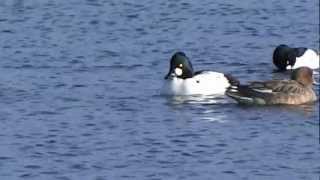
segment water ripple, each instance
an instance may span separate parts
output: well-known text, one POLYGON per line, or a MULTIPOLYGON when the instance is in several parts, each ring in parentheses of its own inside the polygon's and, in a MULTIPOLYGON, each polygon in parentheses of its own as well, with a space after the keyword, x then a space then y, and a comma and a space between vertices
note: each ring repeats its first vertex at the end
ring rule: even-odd
POLYGON ((180 1, 169 1, 153 2, 146 0, 140 2, 92 0, 51 1, 45 2, 16 0, 12 1, 0 1, 0 65, 1 71, 0 100, 0 179, 172 179, 263 179, 312 179, 319 174, 318 138, 319 102, 298 106, 256 107, 239 106, 226 96, 212 97, 161 97, 158 92, 168 68, 170 57, 176 51, 186 51, 196 69, 208 69, 230 73, 244 82, 255 80, 278 79, 288 78, 290 74, 275 72, 271 60, 274 47, 281 43, 312 48, 319 47, 317 24, 318 3, 278 1, 244 2, 180 1))

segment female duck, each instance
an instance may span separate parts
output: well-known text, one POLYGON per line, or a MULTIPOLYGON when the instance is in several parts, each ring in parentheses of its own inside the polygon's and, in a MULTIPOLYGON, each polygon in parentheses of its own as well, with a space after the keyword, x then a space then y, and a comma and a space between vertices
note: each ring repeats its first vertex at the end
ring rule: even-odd
POLYGON ((172 57, 170 63, 170 69, 168 73, 165 77, 165 83, 161 93, 167 95, 223 95, 228 87, 232 84, 235 85, 239 82, 229 75, 226 75, 222 73, 210 71, 200 71, 194 72, 192 65, 185 53, 181 52, 176 52, 172 57))
POLYGON ((307 103, 312 102, 317 100, 316 94, 312 88, 313 78, 313 72, 310 68, 306 67, 301 67, 294 70, 291 75, 291 80, 273 80, 262 82, 253 82, 248 85, 242 85, 232 86, 227 90, 226 95, 234 99, 238 102, 244 104, 272 105, 277 104, 284 104, 295 105, 307 103))

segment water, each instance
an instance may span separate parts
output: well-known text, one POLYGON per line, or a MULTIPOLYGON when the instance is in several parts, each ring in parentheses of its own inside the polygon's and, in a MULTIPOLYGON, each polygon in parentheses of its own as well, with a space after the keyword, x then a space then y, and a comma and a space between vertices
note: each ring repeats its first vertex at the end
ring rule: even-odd
POLYGON ((319 1, 253 1, 192 1, 170 0, 157 2, 149 0, 134 1, 126 0, 117 1, 107 0, 71 0, 41 1, 5 0, 0 2, 0 171, 0 179, 64 180, 75 179, 101 180, 106 179, 244 179, 318 179, 320 171, 319 138, 319 103, 300 106, 254 107, 239 106, 226 97, 221 98, 211 97, 203 99, 178 97, 174 98, 158 96, 164 75, 168 72, 169 57, 177 50, 182 50, 191 58, 195 69, 211 69, 232 74, 243 82, 260 79, 287 78, 286 74, 273 73, 271 58, 274 47, 281 43, 318 49, 319 45, 319 1))

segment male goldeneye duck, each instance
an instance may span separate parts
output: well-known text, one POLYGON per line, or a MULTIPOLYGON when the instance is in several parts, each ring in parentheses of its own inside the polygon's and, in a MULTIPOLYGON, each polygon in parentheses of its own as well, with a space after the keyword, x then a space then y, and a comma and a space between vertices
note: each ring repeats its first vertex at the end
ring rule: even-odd
POLYGON ((165 83, 162 90, 161 94, 170 95, 223 95, 228 87, 232 84, 236 84, 239 82, 230 75, 226 75, 222 73, 210 71, 202 71, 194 72, 192 65, 185 53, 181 52, 176 52, 172 57, 170 63, 170 68, 168 73, 165 77, 165 83))
POLYGON ((319 54, 315 51, 314 50, 302 47, 296 48, 292 48, 286 45, 282 44, 277 47, 274 51, 273 56, 273 64, 281 71, 283 71, 291 69, 295 69, 304 66, 308 67, 312 69, 315 69, 319 68, 319 54))
POLYGON ((238 103, 245 104, 272 105, 279 104, 297 105, 312 102, 317 100, 316 94, 312 88, 313 78, 313 72, 311 68, 305 67, 301 67, 294 70, 291 74, 291 80, 273 80, 262 82, 253 82, 248 85, 242 85, 232 86, 226 91, 226 95, 232 98, 238 102, 238 103))

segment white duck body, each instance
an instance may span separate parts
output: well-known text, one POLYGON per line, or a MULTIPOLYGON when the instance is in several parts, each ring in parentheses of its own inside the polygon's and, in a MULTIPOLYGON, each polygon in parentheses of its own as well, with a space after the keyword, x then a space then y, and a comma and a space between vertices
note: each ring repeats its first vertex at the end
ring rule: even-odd
POLYGON ((229 80, 227 79, 223 73, 216 72, 210 71, 204 71, 198 74, 197 74, 190 78, 182 79, 183 78, 174 77, 167 79, 163 86, 161 94, 168 95, 223 95, 228 87, 230 86, 229 80))
POLYGON ((296 61, 293 67, 291 66, 287 66, 287 69, 296 69, 304 66, 308 67, 312 69, 318 69, 319 67, 320 60, 319 59, 319 54, 313 50, 311 49, 307 49, 303 55, 299 57, 296 57, 296 61))

